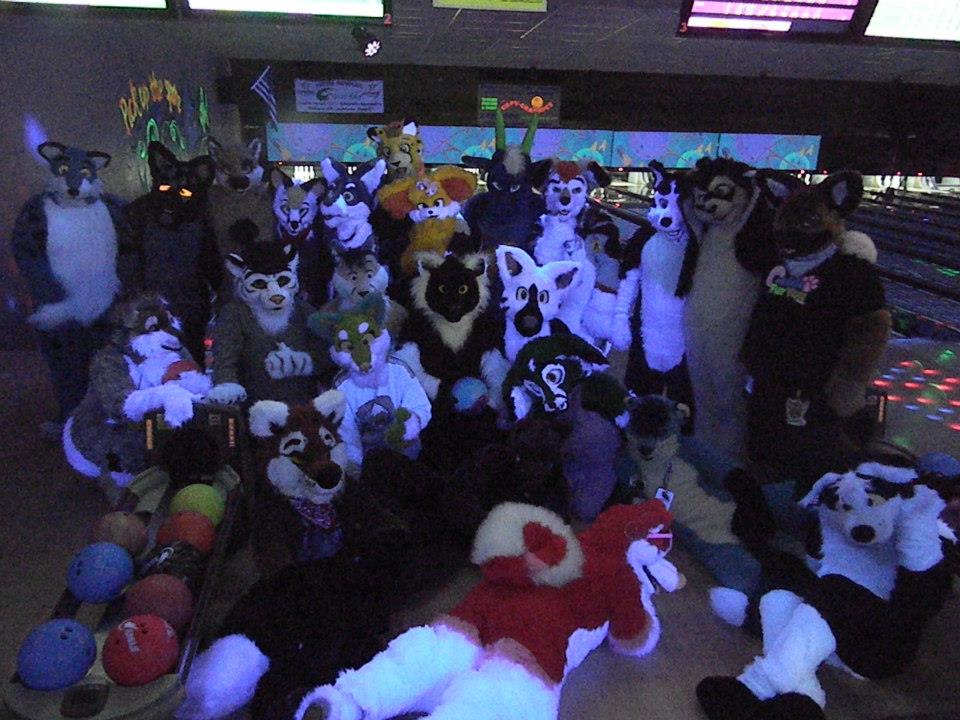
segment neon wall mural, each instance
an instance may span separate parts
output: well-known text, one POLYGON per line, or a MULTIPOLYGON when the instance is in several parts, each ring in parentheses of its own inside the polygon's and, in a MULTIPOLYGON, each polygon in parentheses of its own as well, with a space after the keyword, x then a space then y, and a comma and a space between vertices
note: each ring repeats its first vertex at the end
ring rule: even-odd
MULTIPOLYGON (((689 168, 702 156, 730 156, 755 166, 782 169, 816 169, 820 145, 820 136, 655 132, 625 132, 606 130, 580 130, 541 128, 536 133, 532 154, 534 158, 554 157, 593 160, 606 167, 643 167, 652 159, 658 159, 668 167, 689 168)), ((376 157, 375 144, 365 135, 369 125, 317 123, 280 123, 275 127, 267 126, 268 161, 316 163, 329 156, 347 163, 362 162, 376 157)), ((421 126, 420 130, 424 145, 424 160, 429 164, 459 164, 463 155, 491 157, 493 153, 494 133, 492 128, 469 126, 421 126)), ((507 128, 507 143, 520 143, 525 128, 507 128)))
POLYGON ((162 78, 151 72, 144 83, 137 84, 129 79, 127 91, 117 102, 124 129, 137 160, 136 166, 139 180, 144 191, 150 189, 150 177, 147 159, 147 148, 150 142, 159 141, 180 157, 197 154, 206 150, 206 140, 210 133, 209 105, 205 89, 201 85, 191 92, 182 92, 181 88, 191 87, 188 83, 178 84, 168 78, 162 78))

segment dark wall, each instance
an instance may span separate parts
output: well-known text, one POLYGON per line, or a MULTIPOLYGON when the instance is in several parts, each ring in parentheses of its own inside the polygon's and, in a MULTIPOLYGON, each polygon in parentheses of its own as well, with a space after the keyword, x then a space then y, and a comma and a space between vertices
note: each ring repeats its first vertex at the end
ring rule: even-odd
MULTIPOLYGON (((281 121, 294 122, 377 123, 409 116, 427 125, 476 125, 478 85, 483 82, 534 83, 562 87, 562 127, 660 131, 814 134, 825 136, 821 151, 822 168, 855 167, 866 172, 922 171, 931 174, 960 174, 960 87, 708 76, 552 71, 523 71, 488 68, 397 66, 313 63, 272 63, 281 121), (295 111, 292 88, 295 78, 384 79, 385 115, 303 115, 295 111)), ((238 92, 241 114, 249 132, 264 122, 262 102, 250 92, 238 92)), ((231 63, 235 88, 248 88, 268 61, 235 60, 231 63)))

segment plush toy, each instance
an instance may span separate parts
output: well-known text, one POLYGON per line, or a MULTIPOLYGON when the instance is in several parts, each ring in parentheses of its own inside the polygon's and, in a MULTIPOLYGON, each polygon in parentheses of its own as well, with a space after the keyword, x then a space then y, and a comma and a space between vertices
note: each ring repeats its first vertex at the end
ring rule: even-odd
POLYGON ((298 252, 291 246, 273 242, 252 244, 240 252, 228 255, 227 266, 236 281, 236 297, 219 312, 213 335, 213 379, 215 384, 209 400, 220 403, 234 403, 271 399, 291 403, 305 402, 316 393, 316 379, 329 365, 316 339, 308 332, 307 319, 315 309, 298 297, 298 252))
POLYGON ((366 134, 377 146, 377 153, 386 165, 386 182, 421 176, 424 170, 423 146, 417 123, 408 119, 382 126, 369 127, 366 134))
POLYGON ((184 344, 195 360, 202 360, 204 337, 211 314, 211 295, 221 289, 223 273, 219 252, 207 212, 207 194, 214 176, 214 164, 210 156, 201 156, 186 162, 179 161, 162 143, 152 142, 148 147, 148 159, 151 172, 152 190, 126 206, 126 217, 131 229, 131 246, 121 259, 125 273, 129 273, 131 286, 160 293, 170 302, 171 312, 183 322, 181 334, 184 344))
POLYGON ((563 681, 605 638, 618 653, 639 657, 651 652, 659 641, 660 627, 652 601, 653 577, 668 592, 681 587, 683 578, 664 557, 671 515, 656 501, 644 505, 612 507, 579 537, 554 513, 528 504, 506 503, 494 509, 479 529, 470 559, 482 569, 484 579, 449 615, 439 618, 433 625, 412 628, 393 640, 384 651, 359 669, 342 672, 334 684, 318 687, 306 696, 294 717, 330 720, 382 720, 413 711, 426 712, 429 719, 468 718, 475 720, 556 720, 563 681))
POLYGON ((222 258, 242 248, 236 243, 232 227, 241 220, 250 221, 256 228, 255 239, 259 242, 274 241, 275 223, 272 207, 273 195, 270 189, 261 159, 261 140, 255 137, 249 144, 223 144, 208 136, 208 148, 214 167, 214 180, 208 194, 209 213, 216 239, 222 258))
POLYGON ((727 158, 702 158, 684 181, 682 189, 683 213, 691 233, 678 287, 678 295, 684 297, 684 339, 695 406, 694 433, 731 458, 741 458, 744 453, 746 414, 745 386, 747 372, 738 358, 752 311, 759 295, 760 281, 776 263, 776 252, 772 232, 773 207, 757 181, 756 171, 744 164, 727 158))
POLYGON ((524 345, 532 339, 550 335, 550 322, 558 318, 562 302, 573 285, 582 266, 578 263, 569 261, 552 262, 540 267, 523 249, 500 245, 496 250, 497 265, 503 286, 501 305, 505 312, 504 348, 506 358, 512 362, 524 345))
POLYGON ((461 160, 464 166, 481 169, 488 190, 471 198, 464 208, 464 216, 470 226, 470 235, 476 239, 477 247, 489 253, 501 245, 508 245, 522 248, 531 252, 530 239, 537 221, 545 211, 544 198, 534 191, 530 156, 538 119, 538 115, 533 115, 521 145, 507 145, 503 114, 498 110, 496 115, 495 148, 492 158, 465 156, 461 160))
POLYGON ((146 451, 142 428, 137 425, 148 412, 163 409, 165 421, 175 428, 193 418, 193 403, 202 399, 210 389, 210 381, 190 358, 181 340, 180 322, 171 312, 167 303, 155 293, 144 293, 129 301, 117 305, 112 315, 115 328, 112 341, 95 355, 90 367, 90 386, 86 395, 64 426, 63 444, 67 460, 77 472, 96 479, 108 474, 114 485, 108 487, 108 495, 116 488, 129 484, 135 474, 146 468, 146 451))
POLYGON ((532 413, 559 416, 572 427, 563 450, 564 474, 571 488, 571 512, 577 519, 589 521, 596 517, 616 487, 616 457, 622 443, 620 429, 628 421, 627 392, 619 382, 609 374, 595 371, 606 367, 606 359, 597 349, 564 329, 559 328, 553 335, 531 341, 520 351, 503 385, 504 396, 517 418, 522 419, 532 413))
POLYGON ((502 353, 503 323, 489 308, 490 284, 484 255, 472 254, 462 258, 452 255, 444 257, 431 253, 419 254, 419 272, 411 285, 412 307, 398 339, 397 357, 404 361, 418 377, 433 405, 434 424, 422 435, 426 457, 433 466, 453 469, 466 457, 496 439, 496 413, 502 406, 502 383, 509 366, 502 353), (471 391, 467 389, 466 380, 478 379, 484 388, 471 391))
POLYGON ((269 181, 273 196, 273 208, 276 224, 276 235, 282 244, 290 244, 297 250, 300 260, 301 291, 307 301, 317 308, 327 301, 332 270, 332 262, 327 248, 314 230, 320 207, 320 198, 326 194, 325 180, 321 176, 302 182, 296 182, 276 166, 269 173, 269 181))
POLYGON ((257 446, 259 473, 269 484, 258 503, 254 541, 260 575, 264 576, 289 564, 329 557, 340 549, 343 531, 334 501, 345 488, 346 449, 339 433, 346 406, 346 399, 339 390, 329 390, 307 404, 290 405, 275 400, 261 400, 250 407, 249 426, 251 434, 262 441, 257 446))
POLYGON ((404 307, 390 298, 387 293, 390 277, 388 269, 378 258, 378 244, 372 240, 357 250, 332 251, 334 266, 334 273, 332 279, 332 299, 320 309, 324 312, 343 312, 354 308, 372 294, 380 294, 384 299, 386 306, 386 317, 385 324, 392 337, 399 337, 401 328, 407 316, 407 312, 404 307))
POLYGON ((340 430, 347 447, 348 472, 352 477, 358 473, 365 453, 374 448, 388 446, 402 451, 414 459, 420 452, 419 435, 430 421, 432 414, 430 401, 416 377, 403 362, 389 356, 391 341, 389 332, 383 327, 385 305, 382 296, 372 295, 354 309, 336 314, 315 313, 310 319, 310 327, 330 345, 330 356, 341 370, 333 385, 347 396, 347 410, 340 430))
POLYGON ((787 477, 800 481, 801 493, 825 472, 849 468, 865 438, 853 431, 851 418, 866 407, 866 392, 889 338, 891 319, 885 300, 883 284, 873 263, 877 253, 867 235, 845 232, 843 219, 856 208, 862 195, 862 178, 856 173, 843 172, 830 175, 824 182, 795 191, 776 212, 774 234, 782 262, 768 274, 763 293, 755 309, 744 344, 743 359, 753 381, 748 420, 750 458, 770 464, 787 477))
POLYGON ((867 462, 844 474, 829 473, 819 480, 800 504, 818 511, 822 540, 821 559, 814 575, 797 579, 795 585, 765 593, 758 603, 763 637, 763 652, 737 677, 713 677, 702 680, 697 689, 699 702, 712 720, 737 720, 741 718, 790 718, 794 720, 823 720, 826 697, 815 672, 825 661, 862 677, 883 678, 902 673, 917 652, 924 627, 939 610, 950 591, 950 575, 944 557, 938 517, 945 504, 932 489, 918 483, 915 471, 867 462))
POLYGON ((379 190, 378 197, 385 210, 395 219, 409 217, 413 223, 409 236, 409 243, 400 258, 400 271, 405 277, 414 275, 417 269, 416 254, 420 252, 445 252, 458 229, 458 219, 462 203, 472 196, 476 189, 476 175, 455 166, 442 166, 420 176, 407 178, 390 183, 379 190))
POLYGON ((90 359, 110 335, 104 316, 121 287, 117 272, 118 230, 123 242, 122 200, 105 193, 98 175, 110 162, 110 156, 102 152, 71 148, 56 142, 46 142, 38 146, 37 153, 48 163, 50 173, 45 191, 30 198, 17 217, 11 242, 13 255, 31 298, 34 311, 27 321, 38 330, 41 351, 50 370, 59 409, 59 422, 63 423, 85 395, 90 359))
POLYGON ((748 595, 756 594, 763 586, 764 576, 760 559, 754 554, 772 537, 775 527, 759 485, 747 472, 694 438, 683 438, 680 431, 690 412, 686 406, 664 396, 650 395, 629 402, 630 419, 627 428, 628 447, 638 470, 617 493, 619 502, 631 502, 637 498, 662 499, 674 517, 674 532, 683 544, 714 576, 723 586, 736 589, 748 595))

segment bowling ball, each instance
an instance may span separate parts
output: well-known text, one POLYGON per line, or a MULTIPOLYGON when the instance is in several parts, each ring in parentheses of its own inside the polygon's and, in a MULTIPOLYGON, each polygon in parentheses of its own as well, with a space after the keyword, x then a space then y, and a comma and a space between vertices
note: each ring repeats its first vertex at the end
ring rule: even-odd
POLYGON ((171 575, 155 574, 142 579, 129 588, 125 595, 123 613, 126 617, 141 615, 154 615, 166 620, 178 634, 186 629, 193 615, 193 595, 184 581, 171 575))
POLYGON ((158 544, 166 545, 179 540, 190 543, 205 556, 212 551, 215 542, 216 532, 213 525, 207 516, 197 512, 187 511, 178 513, 168 518, 159 529, 156 538, 158 544))
POLYGON ((94 525, 91 535, 92 542, 109 542, 118 545, 126 550, 132 557, 136 557, 145 549, 147 542, 147 530, 141 519, 131 512, 114 511, 103 515, 94 525))
POLYGON ((177 541, 170 544, 156 546, 144 559, 140 567, 140 578, 155 574, 165 574, 174 576, 184 581, 193 594, 197 594, 201 587, 206 565, 205 559, 197 549, 190 544, 182 541, 177 541))
POLYGON ((172 514, 189 511, 198 512, 207 516, 215 527, 219 525, 223 518, 225 510, 225 499, 219 490, 209 485, 203 484, 191 484, 179 491, 172 499, 169 511, 172 514))
POLYGON ((120 595, 124 588, 133 578, 134 564, 130 555, 125 549, 113 543, 100 542, 88 545, 75 555, 68 569, 67 576, 67 585, 75 597, 83 602, 94 603, 107 603, 120 595))
POLYGON ((175 631, 164 619, 153 615, 138 615, 123 621, 110 632, 103 646, 102 659, 104 670, 113 681, 122 686, 134 686, 146 684, 172 671, 176 666, 179 654, 179 645, 175 631))
POLYGON ((97 648, 95 638, 89 629, 72 619, 57 619, 46 622, 32 630, 20 647, 18 655, 17 673, 24 685, 35 690, 56 690, 68 687, 81 680, 96 660, 97 648))
POLYGON ((489 388, 482 380, 472 377, 464 377, 456 381, 451 390, 454 401, 454 409, 458 412, 468 414, 476 414, 483 410, 489 404, 489 388))

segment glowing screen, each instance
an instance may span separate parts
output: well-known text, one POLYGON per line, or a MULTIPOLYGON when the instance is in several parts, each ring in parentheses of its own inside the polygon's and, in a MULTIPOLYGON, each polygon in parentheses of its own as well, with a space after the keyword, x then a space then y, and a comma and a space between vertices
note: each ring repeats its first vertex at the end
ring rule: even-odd
POLYGON ((960 3, 956 0, 879 0, 865 32, 865 36, 960 42, 960 3))

